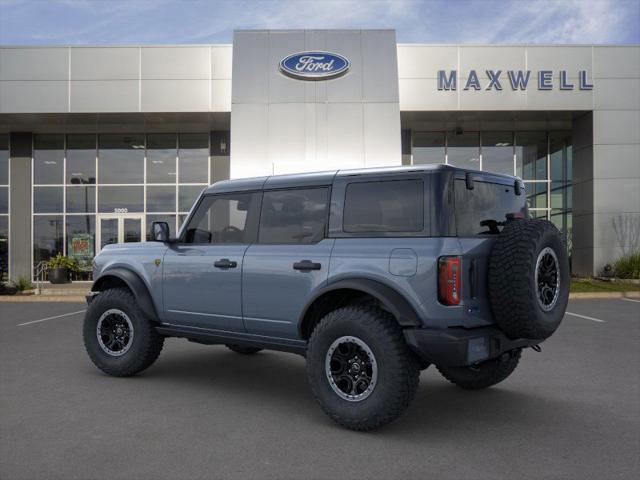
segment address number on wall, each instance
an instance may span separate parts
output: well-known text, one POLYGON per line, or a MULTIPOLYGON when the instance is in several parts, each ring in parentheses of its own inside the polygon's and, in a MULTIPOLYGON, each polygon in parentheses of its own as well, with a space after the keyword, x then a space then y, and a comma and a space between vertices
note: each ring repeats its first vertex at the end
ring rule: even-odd
POLYGON ((114 208, 114 213, 128 213, 128 208, 114 208))

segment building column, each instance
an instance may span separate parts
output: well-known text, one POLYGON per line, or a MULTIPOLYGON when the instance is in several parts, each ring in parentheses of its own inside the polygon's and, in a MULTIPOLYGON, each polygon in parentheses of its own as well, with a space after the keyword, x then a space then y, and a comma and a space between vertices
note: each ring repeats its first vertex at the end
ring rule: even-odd
POLYGON ((594 211, 593 196, 593 114, 590 112, 574 119, 572 127, 573 162, 572 184, 572 273, 585 277, 593 276, 594 264, 594 220, 593 215, 594 211))
POLYGON ((32 175, 32 134, 28 132, 12 132, 10 136, 10 193, 9 240, 10 244, 9 261, 11 276, 14 280, 20 277, 31 278, 31 253, 32 249, 31 228, 31 193, 32 187, 31 183, 32 175))

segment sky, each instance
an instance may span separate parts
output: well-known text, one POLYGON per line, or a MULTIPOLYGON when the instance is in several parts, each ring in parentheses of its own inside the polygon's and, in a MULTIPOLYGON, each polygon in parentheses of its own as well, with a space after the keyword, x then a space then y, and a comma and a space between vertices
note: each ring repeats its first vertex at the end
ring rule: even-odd
POLYGON ((110 44, 186 44, 231 43, 234 29, 353 28, 394 28, 399 43, 581 43, 640 44, 640 0, 337 0, 0 0, 0 44, 11 45, 110 44))

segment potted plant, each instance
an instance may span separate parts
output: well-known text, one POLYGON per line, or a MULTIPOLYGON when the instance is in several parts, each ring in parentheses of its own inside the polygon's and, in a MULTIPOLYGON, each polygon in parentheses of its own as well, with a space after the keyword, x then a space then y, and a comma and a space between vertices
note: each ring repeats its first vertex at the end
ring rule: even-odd
POLYGON ((62 284, 68 282, 69 273, 76 271, 76 261, 59 253, 56 256, 51 258, 48 262, 48 277, 51 284, 62 284))

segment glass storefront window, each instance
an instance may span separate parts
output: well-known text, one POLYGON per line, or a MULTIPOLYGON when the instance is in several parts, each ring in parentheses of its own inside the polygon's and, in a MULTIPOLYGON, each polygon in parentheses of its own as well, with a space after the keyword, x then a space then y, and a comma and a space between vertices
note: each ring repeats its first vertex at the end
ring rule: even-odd
POLYGON ((95 215, 66 215, 66 231, 67 255, 76 260, 80 269, 80 279, 88 279, 91 272, 91 263, 95 254, 95 215))
POLYGON ((34 184, 63 184, 64 158, 64 135, 54 135, 46 134, 44 135, 34 135, 34 142, 33 162, 34 170, 34 184))
POLYGON ((543 208, 547 208, 547 182, 527 182, 525 188, 527 196, 528 206, 530 209, 543 208))
POLYGON ((147 139, 147 183, 176 183, 176 178, 177 139, 175 134, 148 134, 147 139))
POLYGON ((8 216, 4 215, 5 216, 0 216, 0 280, 3 280, 8 277, 9 255, 9 251, 8 222, 8 216))
POLYGON ((176 190, 175 186, 147 186, 147 212, 176 212, 176 190))
POLYGON ((75 185, 66 187, 66 213, 95 213, 96 209, 95 198, 96 187, 87 185, 75 185))
POLYGON ((33 209, 34 213, 63 213, 63 187, 34 187, 33 209))
POLYGON ((140 186, 99 186, 98 193, 98 211, 101 213, 119 213, 144 212, 144 187, 140 186))
POLYGON ((9 188, 7 187, 0 187, 0 214, 8 214, 9 188))
POLYGON ((563 182, 570 181, 569 174, 571 167, 571 138, 569 134, 565 132, 551 132, 549 137, 550 163, 551 170, 550 175, 552 181, 561 181, 563 182))
POLYGON ((497 173, 512 175, 514 174, 514 157, 513 132, 482 132, 482 170, 497 173))
POLYGON ((0 185, 8 185, 9 171, 8 173, 9 163, 8 135, 0 134, 0 185))
POLYGON ((96 184, 96 139, 95 135, 67 135, 66 168, 66 180, 67 184, 79 185, 82 184, 96 184))
POLYGON ((199 195, 205 187, 206 186, 202 185, 197 186, 179 186, 179 212, 189 212, 199 195))
POLYGON ((547 136, 546 132, 516 132, 515 138, 516 148, 516 175, 526 180, 547 180, 547 136))
POLYGON ((413 145, 412 150, 413 160, 413 164, 445 163, 445 134, 441 132, 421 132, 415 134, 413 137, 413 145))
POLYGON ((478 133, 462 133, 458 134, 453 132, 447 134, 447 163, 458 167, 470 169, 480 169, 479 137, 478 133))
POLYGON ((99 135, 98 156, 98 180, 100 184, 142 184, 144 181, 144 166, 145 146, 144 135, 132 134, 107 134, 105 135, 99 135))
POLYGON ((45 261, 59 253, 63 254, 64 250, 63 239, 63 232, 64 224, 62 215, 40 215, 34 216, 33 223, 33 231, 34 267, 40 262, 45 261))
POLYGON ((205 133, 201 134, 179 134, 179 163, 178 167, 179 183, 208 183, 209 139, 209 134, 205 133))

